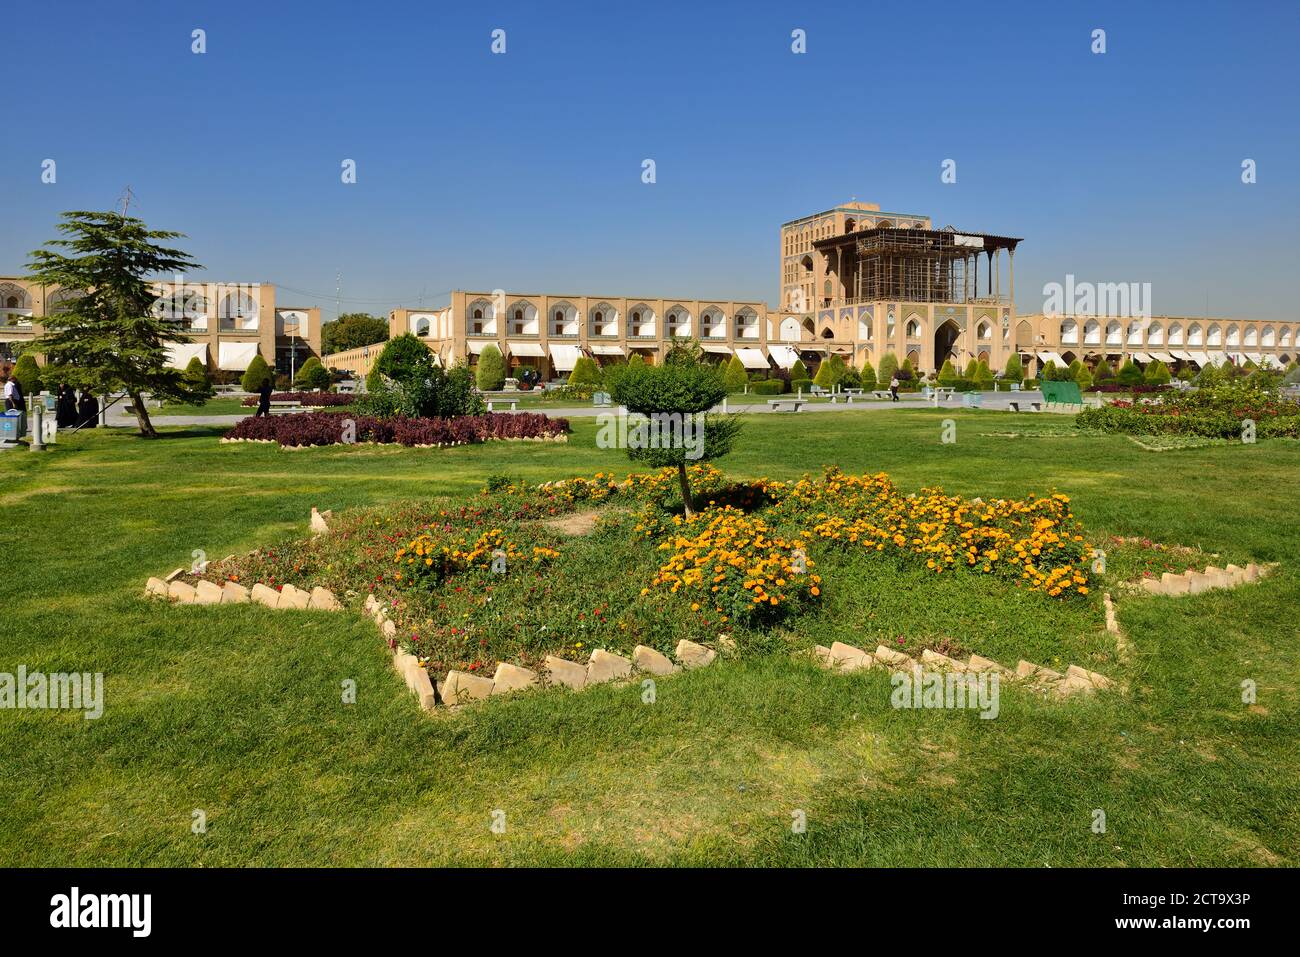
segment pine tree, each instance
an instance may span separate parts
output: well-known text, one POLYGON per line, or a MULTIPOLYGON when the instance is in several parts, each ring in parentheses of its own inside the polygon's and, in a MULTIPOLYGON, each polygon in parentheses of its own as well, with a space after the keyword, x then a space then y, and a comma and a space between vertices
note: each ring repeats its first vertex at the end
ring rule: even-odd
POLYGON ((746 369, 738 356, 733 355, 727 365, 723 374, 723 381, 728 393, 738 393, 744 391, 748 381, 746 369))
POLYGON ((835 374, 829 359, 820 363, 817 371, 813 379, 813 384, 823 389, 828 391, 832 389, 835 383, 835 374))
POLYGON ((241 386, 244 391, 250 393, 259 391, 265 381, 269 379, 274 383, 274 377, 268 365, 259 352, 253 357, 241 378, 241 386))
POLYGON ((602 379, 600 369, 592 358, 586 356, 582 356, 577 359, 569 377, 569 384, 576 385, 599 386, 602 379))
POLYGON ((976 378, 978 367, 976 360, 972 358, 968 363, 963 374, 963 378, 972 381, 976 378))
POLYGON ((214 395, 215 391, 205 363, 199 356, 193 356, 182 373, 182 380, 186 389, 189 393, 191 404, 202 405, 214 395))
POLYGON ((160 243, 183 237, 182 233, 150 229, 140 220, 118 212, 66 211, 57 227, 64 236, 31 253, 28 278, 41 285, 71 291, 72 297, 61 302, 59 312, 41 318, 46 332, 31 344, 57 369, 60 382, 100 395, 125 390, 131 401, 142 437, 156 438, 142 395, 145 391, 161 399, 188 400, 179 370, 170 367, 167 345, 193 341, 180 330, 177 319, 155 315, 156 291, 149 277, 180 274, 203 268, 181 250, 160 243))
POLYGON ((875 371, 870 361, 865 361, 860 374, 861 382, 861 387, 869 392, 878 388, 875 371))
POLYGON ((889 384, 898 368, 898 361, 893 352, 887 352, 881 359, 877 374, 877 383, 882 388, 888 388, 889 384))
POLYGON ((790 370, 790 380, 793 381, 809 379, 809 374, 806 366, 801 358, 797 358, 790 370))
POLYGON ((1020 382, 1024 377, 1024 368, 1019 354, 1014 352, 1009 356, 1004 369, 1004 377, 1009 380, 1015 382, 1020 382))
POLYGON ((1115 373, 1107 360, 1103 357, 1098 363, 1094 369, 1092 375, 1094 382, 1098 383, 1115 378, 1115 373))
POLYGON ((977 365, 975 374, 974 381, 979 389, 984 391, 993 390, 995 387, 995 382, 993 374, 986 360, 980 360, 977 365))
POLYGON ((1129 386, 1137 385, 1143 383, 1143 373, 1131 358, 1126 358, 1116 377, 1117 381, 1120 385, 1129 386))
POLYGON ((12 376, 18 381, 24 396, 36 396, 41 390, 43 385, 40 369, 32 353, 24 353, 17 361, 12 371, 12 376))
POLYGON ((1164 362, 1157 360, 1149 365, 1145 371, 1143 377, 1146 384, 1155 385, 1166 385, 1170 382, 1171 376, 1169 369, 1164 362))
POLYGON ((937 380, 938 384, 942 386, 949 387, 953 386, 957 380, 957 374, 951 360, 945 360, 938 375, 937 380))

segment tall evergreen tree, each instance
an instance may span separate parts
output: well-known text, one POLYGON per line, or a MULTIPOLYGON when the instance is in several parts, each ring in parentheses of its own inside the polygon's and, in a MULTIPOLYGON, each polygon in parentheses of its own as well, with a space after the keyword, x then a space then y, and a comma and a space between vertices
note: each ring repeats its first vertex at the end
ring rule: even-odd
POLYGON ((47 365, 59 381, 99 395, 124 390, 130 398, 142 437, 157 438, 141 393, 148 392, 159 399, 190 400, 180 370, 169 367, 167 344, 191 342, 174 319, 152 314, 157 297, 149 277, 173 275, 200 268, 184 251, 161 243, 183 237, 179 232, 149 229, 141 220, 118 212, 66 211, 56 229, 64 236, 31 253, 27 277, 42 285, 72 291, 73 296, 60 302, 61 311, 41 318, 46 333, 33 342, 33 348, 46 356, 47 365))

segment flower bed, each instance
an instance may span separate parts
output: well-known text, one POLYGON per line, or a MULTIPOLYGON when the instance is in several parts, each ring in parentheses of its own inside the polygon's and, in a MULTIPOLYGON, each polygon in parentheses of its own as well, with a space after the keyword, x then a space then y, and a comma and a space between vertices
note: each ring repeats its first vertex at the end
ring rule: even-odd
POLYGON ((245 418, 226 434, 222 441, 271 441, 286 447, 303 447, 366 442, 426 447, 472 444, 495 439, 552 439, 566 436, 570 430, 566 419, 553 419, 538 413, 491 413, 445 419, 359 416, 344 418, 334 413, 316 412, 282 416, 245 418))
POLYGON ((1256 438, 1300 437, 1300 403, 1281 397, 1275 392, 1235 383, 1192 391, 1163 393, 1157 400, 1133 402, 1118 401, 1102 408, 1085 410, 1076 415, 1075 422, 1079 428, 1135 435, 1171 434, 1212 438, 1241 438, 1246 420, 1254 422, 1256 438))
MULTIPOLYGON (((280 402, 298 401, 302 406, 319 407, 328 407, 347 406, 353 404, 356 399, 355 395, 343 393, 313 392, 280 392, 270 395, 271 401, 280 402)), ((248 407, 256 407, 259 401, 259 396, 249 396, 242 399, 242 405, 248 407)))

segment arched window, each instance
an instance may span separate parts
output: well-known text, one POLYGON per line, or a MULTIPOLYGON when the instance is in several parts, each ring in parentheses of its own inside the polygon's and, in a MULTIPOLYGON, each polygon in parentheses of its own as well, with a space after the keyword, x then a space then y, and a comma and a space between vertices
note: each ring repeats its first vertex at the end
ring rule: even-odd
POLYGON ((919 338, 920 332, 920 324, 914 319, 909 319, 905 326, 906 338, 913 339, 919 338))
POLYGON ((479 320, 483 319, 483 312, 481 308, 479 308, 474 310, 473 314, 473 318, 479 320))
POLYGON ((1078 343, 1078 326, 1076 321, 1072 319, 1065 319, 1060 324, 1060 341, 1063 343, 1078 343))

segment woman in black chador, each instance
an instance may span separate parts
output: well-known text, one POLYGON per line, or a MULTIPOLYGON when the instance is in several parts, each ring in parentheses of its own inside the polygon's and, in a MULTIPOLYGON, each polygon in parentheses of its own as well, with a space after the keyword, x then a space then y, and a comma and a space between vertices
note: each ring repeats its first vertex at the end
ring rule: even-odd
POLYGON ((77 406, 77 417, 81 428, 94 428, 98 426, 99 410, 99 403, 90 392, 83 390, 77 406))
POLYGON ((59 385, 57 395, 55 413, 57 428, 71 428, 76 425, 78 417, 77 404, 75 390, 66 385, 59 385))

